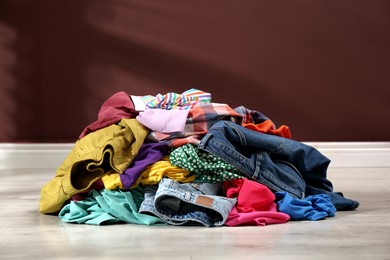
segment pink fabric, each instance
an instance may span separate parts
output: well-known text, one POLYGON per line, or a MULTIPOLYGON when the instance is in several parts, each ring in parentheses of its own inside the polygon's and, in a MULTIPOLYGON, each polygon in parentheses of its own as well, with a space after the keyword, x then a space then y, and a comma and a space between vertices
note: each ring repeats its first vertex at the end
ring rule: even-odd
POLYGON ((254 225, 260 226, 264 226, 270 224, 278 224, 287 222, 291 217, 285 213, 277 212, 276 205, 274 205, 267 211, 258 211, 248 212, 242 213, 244 212, 238 212, 236 206, 232 209, 224 225, 231 226, 254 225))
POLYGON ((178 133, 176 132, 182 133, 184 130, 188 114, 189 114, 189 110, 170 109, 170 110, 155 108, 151 109, 146 109, 143 111, 139 112, 139 114, 136 118, 138 121, 148 128, 153 131, 164 133, 178 133))
POLYGON ((116 93, 104 102, 98 114, 98 120, 92 123, 85 128, 80 135, 79 138, 81 138, 88 134, 97 130, 116 123, 118 122, 123 118, 135 118, 138 114, 134 107, 133 103, 129 95, 122 91, 116 93))
POLYGON ((277 211, 277 205, 275 202, 275 195, 264 185, 244 178, 242 179, 236 179, 224 182, 224 189, 228 198, 237 198, 237 202, 230 213, 225 224, 227 226, 250 225, 256 225, 263 226, 269 224, 285 223, 290 219, 290 215, 277 211))

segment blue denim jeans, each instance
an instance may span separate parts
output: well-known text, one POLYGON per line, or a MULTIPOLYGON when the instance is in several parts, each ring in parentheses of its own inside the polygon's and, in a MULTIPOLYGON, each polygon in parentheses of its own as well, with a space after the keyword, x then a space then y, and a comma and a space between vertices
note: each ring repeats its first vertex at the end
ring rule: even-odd
POLYGON ((313 147, 309 146, 297 141, 273 135, 265 134, 248 129, 231 121, 219 121, 211 127, 206 135, 202 139, 198 148, 217 156, 236 167, 249 178, 265 185, 274 192, 285 191, 293 197, 301 199, 309 195, 322 194, 328 194, 331 198, 332 202, 338 210, 350 210, 358 207, 359 203, 355 201, 344 198, 342 194, 333 192, 333 187, 331 182, 326 178, 327 170, 330 160, 313 147))
POLYGON ((173 225, 186 225, 201 224, 207 227, 218 226, 222 226, 225 222, 232 208, 236 204, 237 200, 217 195, 221 187, 221 183, 180 183, 168 178, 163 178, 158 185, 146 186, 144 190, 145 194, 145 198, 140 207, 139 213, 150 214, 158 217, 166 223, 173 225))

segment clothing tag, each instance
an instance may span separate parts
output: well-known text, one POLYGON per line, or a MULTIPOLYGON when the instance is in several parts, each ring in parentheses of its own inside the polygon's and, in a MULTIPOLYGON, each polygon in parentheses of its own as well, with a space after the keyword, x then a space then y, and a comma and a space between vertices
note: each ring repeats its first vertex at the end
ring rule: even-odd
POLYGON ((133 102, 135 110, 138 111, 144 111, 145 109, 145 104, 143 100, 142 101, 141 96, 137 96, 131 95, 130 96, 133 102))
POLYGON ((211 207, 214 201, 214 199, 208 197, 202 196, 198 196, 196 200, 196 203, 199 204, 209 207, 211 207))

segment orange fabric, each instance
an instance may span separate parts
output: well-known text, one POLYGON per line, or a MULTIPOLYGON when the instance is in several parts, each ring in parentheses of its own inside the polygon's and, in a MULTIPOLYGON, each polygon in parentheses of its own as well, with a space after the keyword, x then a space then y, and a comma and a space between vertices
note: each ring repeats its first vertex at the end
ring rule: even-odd
POLYGON ((259 132, 269 134, 280 136, 286 138, 291 139, 291 133, 289 127, 285 125, 283 125, 278 128, 277 129, 271 120, 266 120, 263 122, 258 124, 250 123, 243 123, 242 125, 246 128, 259 132))

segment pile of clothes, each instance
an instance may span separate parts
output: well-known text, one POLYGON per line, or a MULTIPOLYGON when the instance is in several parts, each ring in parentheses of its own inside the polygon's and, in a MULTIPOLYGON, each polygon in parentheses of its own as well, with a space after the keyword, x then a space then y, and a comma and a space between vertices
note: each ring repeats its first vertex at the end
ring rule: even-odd
POLYGON ((342 193, 333 191, 332 183, 327 178, 327 170, 330 160, 313 147, 292 139, 289 127, 284 125, 277 128, 271 120, 260 112, 241 106, 233 108, 226 104, 211 102, 211 94, 197 89, 190 89, 180 94, 172 92, 163 94, 139 96, 131 95, 122 91, 114 94, 102 104, 96 121, 85 127, 69 154, 56 171, 55 177, 44 185, 41 191, 39 209, 41 213, 58 215, 63 222, 97 225, 121 223, 152 225, 158 224, 220 226, 261 225, 284 223, 291 220, 317 220, 335 216, 337 210, 354 210, 359 206, 359 202, 344 197, 342 193))

